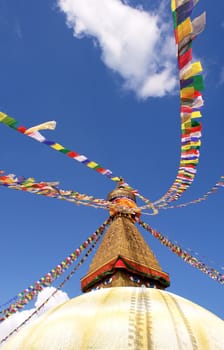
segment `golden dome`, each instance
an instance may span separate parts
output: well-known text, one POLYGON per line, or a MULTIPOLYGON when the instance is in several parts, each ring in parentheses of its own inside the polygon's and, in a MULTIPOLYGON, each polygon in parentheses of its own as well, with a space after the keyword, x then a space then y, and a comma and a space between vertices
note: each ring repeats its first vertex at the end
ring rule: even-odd
POLYGON ((134 193, 129 189, 123 186, 120 186, 116 188, 108 194, 107 199, 108 201, 112 201, 118 198, 120 198, 124 197, 130 199, 135 202, 136 202, 136 198, 134 193))
POLYGON ((224 322, 219 318, 205 309, 181 297, 165 291, 140 287, 115 287, 87 293, 62 304, 56 307, 22 330, 4 345, 2 350, 119 350, 137 349, 142 350, 154 349, 165 350, 169 349, 176 350, 224 350, 224 322))
POLYGON ((110 215, 113 216, 117 214, 122 212, 125 213, 128 209, 128 212, 133 214, 135 217, 135 215, 140 216, 140 209, 137 207, 136 202, 136 197, 134 193, 129 189, 128 188, 121 185, 119 185, 119 186, 109 193, 106 199, 116 205, 115 207, 111 207, 110 210, 110 215))

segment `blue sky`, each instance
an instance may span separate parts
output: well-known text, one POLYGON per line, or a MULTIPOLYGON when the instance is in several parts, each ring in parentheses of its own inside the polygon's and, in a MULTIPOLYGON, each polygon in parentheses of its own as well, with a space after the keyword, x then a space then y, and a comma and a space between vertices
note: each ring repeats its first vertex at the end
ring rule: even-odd
MULTIPOLYGON (((169 1, 145 2, 127 1, 125 8, 119 0, 108 0, 107 7, 103 1, 63 1, 59 4, 56 0, 32 1, 0 0, 0 42, 1 46, 0 67, 1 84, 0 93, 0 110, 15 118, 28 127, 50 120, 57 120, 57 130, 43 132, 46 137, 82 154, 108 168, 115 174, 124 177, 126 181, 152 201, 160 198, 170 187, 176 176, 180 154, 180 125, 176 62, 169 1), (154 77, 155 69, 160 72, 159 76, 154 77)), ((37 280, 67 256, 107 218, 107 213, 103 210, 79 206, 49 198, 1 188, 1 204, 0 305, 37 280)), ((206 30, 193 42, 194 59, 200 59, 204 69, 205 90, 203 94, 205 104, 202 110, 203 135, 200 161, 196 178, 192 186, 182 197, 179 203, 183 203, 200 197, 212 187, 223 173, 223 136, 224 50, 223 46, 224 22, 224 5, 220 0, 215 7, 210 0, 200 1, 194 11, 193 18, 206 10, 207 14, 206 30)), ((64 156, 0 124, 1 166, 7 173, 34 177, 38 181, 60 181, 60 188, 71 189, 104 199, 115 186, 109 179, 64 156)), ((158 216, 143 216, 142 219, 171 239, 199 254, 206 263, 224 272, 223 249, 223 189, 213 195, 206 201, 183 208, 160 211, 158 216)), ((220 317, 224 318, 223 286, 185 263, 164 247, 146 232, 140 231, 154 251, 164 270, 170 273, 171 286, 168 290, 193 301, 215 313, 220 317)), ((86 273, 88 266, 87 262, 63 290, 71 297, 81 294, 79 279, 86 273)))

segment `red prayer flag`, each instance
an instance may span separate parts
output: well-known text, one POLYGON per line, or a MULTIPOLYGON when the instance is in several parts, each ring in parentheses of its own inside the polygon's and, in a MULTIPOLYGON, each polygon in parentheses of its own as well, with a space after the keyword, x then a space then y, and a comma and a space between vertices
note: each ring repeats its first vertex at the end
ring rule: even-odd
POLYGON ((193 108, 185 105, 182 105, 181 108, 181 112, 186 113, 192 113, 193 110, 191 109, 193 108))
POLYGON ((71 151, 67 153, 67 156, 71 157, 72 158, 73 158, 79 155, 79 154, 73 151, 71 151))
POLYGON ((190 48, 187 52, 182 55, 178 57, 178 63, 179 69, 181 69, 188 63, 192 60, 192 48, 190 48))
POLYGON ((27 131, 26 127, 22 126, 20 126, 15 129, 22 133, 25 133, 26 129, 27 131))

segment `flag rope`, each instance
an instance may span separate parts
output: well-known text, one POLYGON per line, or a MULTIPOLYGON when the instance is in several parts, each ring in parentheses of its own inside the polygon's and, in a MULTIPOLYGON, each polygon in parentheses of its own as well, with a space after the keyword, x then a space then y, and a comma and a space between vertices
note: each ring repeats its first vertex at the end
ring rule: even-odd
MULTIPOLYGON (((94 233, 90 236, 76 249, 59 264, 49 272, 45 276, 40 278, 40 279, 20 293, 15 297, 9 300, 10 303, 13 299, 13 303, 8 307, 0 311, 0 322, 4 321, 4 320, 22 309, 31 301, 42 291, 44 287, 50 287, 54 281, 58 278, 75 262, 80 255, 89 245, 102 235, 106 227, 111 223, 112 219, 110 216, 94 233)), ((7 302, 2 305, 6 305, 9 303, 7 302)))
MULTIPOLYGON (((64 287, 65 283, 69 281, 78 269, 85 261, 89 256, 95 247, 100 238, 98 235, 96 239, 83 257, 66 277, 52 293, 49 297, 45 299, 43 303, 32 312, 23 322, 16 327, 5 337, 0 340, 0 344, 2 344, 10 338, 14 333, 18 331, 29 321, 47 304, 49 300, 53 298, 58 291, 64 287)), ((102 235, 104 231, 100 234, 102 235)))
POLYGON ((178 200, 182 194, 186 191, 193 182, 197 172, 197 166, 199 162, 200 154, 199 150, 201 145, 201 136, 202 126, 198 119, 202 117, 200 110, 204 103, 201 92, 205 89, 201 73, 203 69, 200 61, 196 62, 192 62, 193 55, 192 48, 192 41, 205 29, 206 18, 205 13, 196 18, 192 22, 190 17, 194 7, 198 1, 187 1, 171 0, 171 9, 173 18, 174 32, 177 54, 177 59, 179 72, 180 98, 181 137, 181 153, 179 166, 175 180, 167 192, 159 199, 152 203, 157 207, 178 200))
POLYGON ((152 234, 152 236, 159 240, 161 244, 165 246, 184 261, 204 273, 212 279, 217 281, 218 282, 223 285, 224 283, 224 274, 220 273, 217 269, 210 267, 197 258, 193 256, 177 244, 172 242, 166 237, 156 230, 152 228, 148 224, 144 222, 140 219, 136 217, 136 222, 143 228, 147 231, 152 234))

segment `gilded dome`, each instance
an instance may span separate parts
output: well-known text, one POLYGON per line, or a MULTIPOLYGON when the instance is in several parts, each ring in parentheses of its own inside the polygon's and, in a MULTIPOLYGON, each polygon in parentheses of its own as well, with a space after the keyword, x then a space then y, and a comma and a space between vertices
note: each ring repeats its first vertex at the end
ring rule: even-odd
POLYGON ((118 198, 122 198, 123 197, 128 198, 135 202, 136 202, 136 198, 134 193, 129 190, 128 188, 121 186, 119 186, 108 194, 107 199, 108 201, 112 201, 118 198))
POLYGON ((70 300, 56 307, 22 330, 8 341, 2 349, 7 350, 114 350, 129 350, 133 349, 140 350, 156 349, 161 350, 224 350, 224 321, 205 309, 183 298, 171 293, 157 289, 138 287, 114 287, 90 292, 70 300))

